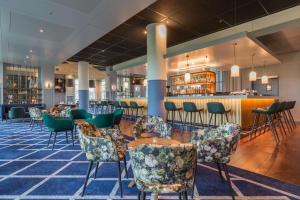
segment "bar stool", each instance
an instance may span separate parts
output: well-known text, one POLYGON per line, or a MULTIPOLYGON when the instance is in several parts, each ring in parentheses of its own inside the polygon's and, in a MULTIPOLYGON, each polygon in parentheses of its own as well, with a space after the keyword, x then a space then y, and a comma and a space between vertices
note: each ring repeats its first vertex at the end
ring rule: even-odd
POLYGON ((287 114, 289 120, 293 127, 296 128, 296 124, 293 116, 291 112, 292 109, 294 109, 296 102, 297 101, 289 101, 287 102, 287 106, 285 110, 285 111, 287 114))
POLYGON ((101 101, 100 105, 101 107, 101 113, 103 113, 103 110, 106 114, 108 112, 109 106, 108 101, 101 101))
POLYGON ((287 129, 291 131, 291 128, 287 120, 286 116, 284 112, 286 106, 286 102, 280 102, 274 115, 275 115, 274 119, 277 120, 275 124, 278 124, 281 132, 283 136, 283 132, 284 133, 286 137, 287 135, 282 119, 282 118, 284 119, 286 123, 287 129))
POLYGON ((171 112, 171 120, 172 122, 170 123, 174 124, 175 112, 178 112, 180 119, 181 124, 183 125, 183 123, 180 111, 183 109, 181 108, 177 108, 175 104, 172 102, 167 101, 163 103, 165 104, 164 105, 167 112, 167 121, 169 120, 168 115, 169 117, 169 112, 171 112))
POLYGON ((209 128, 211 125, 212 118, 214 115, 214 125, 216 128, 216 120, 217 114, 221 114, 222 115, 221 118, 221 124, 223 124, 223 115, 225 115, 227 123, 228 122, 229 122, 228 118, 227 113, 231 112, 231 109, 226 110, 223 104, 219 102, 209 102, 207 103, 208 113, 212 114, 211 115, 209 121, 209 128))
POLYGON ((132 116, 135 116, 135 118, 137 118, 139 109, 141 109, 142 113, 143 116, 143 112, 144 106, 140 106, 136 103, 138 102, 132 101, 130 101, 130 107, 132 112, 132 116), (133 114, 134 110, 136 110, 136 114, 134 115, 133 114))
POLYGON ((264 126, 264 133, 267 126, 268 127, 271 129, 273 137, 277 145, 280 141, 280 139, 277 132, 275 122, 273 117, 276 113, 278 109, 280 103, 278 102, 276 102, 266 109, 261 108, 253 109, 252 111, 255 115, 253 126, 249 136, 251 140, 253 133, 254 135, 256 134, 260 115, 264 115, 266 120, 264 126))
POLYGON ((118 101, 113 101, 112 105, 114 109, 115 110, 121 108, 120 102, 118 101))
POLYGON ((122 108, 123 108, 124 112, 124 115, 127 115, 129 118, 130 112, 130 107, 127 103, 126 101, 121 101, 120 103, 122 108))
POLYGON ((183 102, 183 109, 186 113, 185 120, 185 124, 187 124, 187 118, 189 113, 190 115, 190 130, 193 123, 194 123, 195 126, 196 122, 196 116, 197 112, 199 114, 200 122, 201 126, 203 126, 202 115, 201 117, 201 112, 205 111, 204 110, 203 108, 199 109, 197 107, 195 104, 196 103, 190 102, 183 102), (193 119, 193 115, 194 113, 194 117, 193 119))

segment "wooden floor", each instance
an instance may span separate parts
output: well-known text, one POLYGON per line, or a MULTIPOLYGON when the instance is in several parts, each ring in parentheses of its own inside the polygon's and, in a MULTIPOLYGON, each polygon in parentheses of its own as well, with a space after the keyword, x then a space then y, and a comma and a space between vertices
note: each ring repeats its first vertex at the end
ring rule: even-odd
MULTIPOLYGON (((230 165, 247 170, 260 174, 284 181, 290 183, 300 185, 300 123, 297 127, 292 133, 289 133, 286 139, 282 140, 280 144, 276 146, 271 134, 271 132, 267 132, 258 136, 250 141, 249 141, 248 137, 242 139, 239 144, 237 150, 231 158, 230 165)), ((190 133, 177 131, 175 130, 172 136, 173 139, 176 139, 182 142, 188 142, 190 139, 190 133)), ((123 120, 120 127, 122 132, 127 135, 132 136, 132 129, 134 122, 128 121, 123 120)))

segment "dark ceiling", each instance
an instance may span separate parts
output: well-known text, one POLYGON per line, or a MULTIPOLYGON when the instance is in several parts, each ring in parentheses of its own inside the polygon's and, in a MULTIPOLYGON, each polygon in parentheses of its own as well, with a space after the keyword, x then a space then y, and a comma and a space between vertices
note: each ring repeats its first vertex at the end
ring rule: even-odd
POLYGON ((163 22, 167 23, 168 30, 167 45, 169 47, 224 29, 255 19, 298 5, 300 5, 300 0, 159 0, 126 21, 84 49, 67 60, 72 61, 87 61, 92 64, 99 65, 98 69, 105 70, 105 66, 109 66, 123 62, 146 54, 146 35, 144 32, 147 25, 156 22, 163 22))

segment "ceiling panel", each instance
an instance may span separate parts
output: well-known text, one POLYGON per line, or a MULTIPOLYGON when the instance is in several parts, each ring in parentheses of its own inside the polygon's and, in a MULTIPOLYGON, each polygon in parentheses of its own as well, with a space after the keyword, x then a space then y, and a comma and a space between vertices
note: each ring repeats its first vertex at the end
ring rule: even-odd
POLYGON ((56 42, 60 42, 63 41, 72 33, 73 29, 69 27, 63 26, 56 24, 51 23, 47 21, 42 20, 18 13, 16 13, 12 12, 11 15, 10 32, 15 34, 22 35, 33 38, 43 39, 56 42), (42 33, 39 32, 40 29, 44 29, 44 32, 42 33))
POLYGON ((87 14, 91 12, 102 0, 88 0, 88 2, 83 0, 49 0, 51 1, 71 8, 87 14))
MULTIPOLYGON (((138 13, 89 46, 89 47, 108 50, 110 54, 101 54, 106 61, 100 62, 107 66, 116 64, 145 54, 146 50, 147 36, 144 32, 148 24, 155 22, 165 22, 168 28, 167 46, 169 47, 218 31, 255 19, 265 16, 271 13, 277 12, 293 6, 300 5, 300 0, 212 0, 191 0, 187 1, 179 0, 159 0, 138 13)), ((91 58, 87 55, 86 59, 91 58)))

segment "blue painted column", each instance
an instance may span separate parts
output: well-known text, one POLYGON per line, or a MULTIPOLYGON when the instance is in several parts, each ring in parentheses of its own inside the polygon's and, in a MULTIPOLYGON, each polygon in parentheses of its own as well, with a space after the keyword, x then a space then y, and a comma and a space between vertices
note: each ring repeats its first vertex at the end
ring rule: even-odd
POLYGON ((154 23, 147 26, 147 60, 148 68, 147 66, 148 94, 148 115, 160 116, 165 118, 164 99, 166 95, 166 89, 167 73, 165 57, 166 51, 166 46, 167 32, 165 24, 159 23, 154 23))
POLYGON ((82 109, 88 110, 89 102, 89 63, 87 62, 82 61, 78 62, 78 76, 79 92, 78 90, 79 98, 79 108, 82 109))

